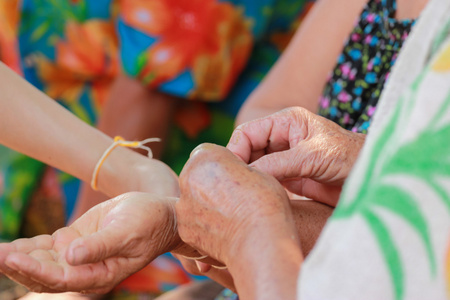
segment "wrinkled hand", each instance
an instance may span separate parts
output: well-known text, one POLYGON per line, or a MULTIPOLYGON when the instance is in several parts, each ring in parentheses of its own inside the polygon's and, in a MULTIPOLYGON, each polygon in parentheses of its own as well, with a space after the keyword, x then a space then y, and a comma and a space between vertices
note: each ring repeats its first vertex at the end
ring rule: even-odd
POLYGON ((353 166, 365 140, 365 135, 351 132, 340 127, 336 124, 328 120, 299 107, 286 109, 272 115, 240 125, 234 132, 227 148, 251 166, 278 179, 291 192, 334 206, 336 205, 343 184, 353 166))
POLYGON ((69 227, 62 228, 51 235, 43 235, 28 239, 20 239, 10 243, 0 244, 0 271, 12 279, 26 286, 32 291, 43 292, 51 292, 74 291, 88 293, 103 293, 108 291, 125 278, 145 266, 156 257, 176 247, 180 242, 176 230, 176 223, 173 205, 176 200, 142 193, 128 193, 94 207, 69 227))
MULTIPOLYGON (((204 253, 227 265, 240 250, 242 245, 249 242, 248 236, 255 237, 254 232, 266 233, 274 231, 277 235, 286 230, 286 219, 293 223, 288 199, 284 188, 271 176, 260 172, 248 166, 225 148, 209 144, 205 144, 196 148, 180 175, 180 184, 181 196, 176 205, 179 234, 183 241, 204 253), (281 224, 278 228, 276 224, 281 224)), ((289 229, 295 232, 293 224, 289 229)))

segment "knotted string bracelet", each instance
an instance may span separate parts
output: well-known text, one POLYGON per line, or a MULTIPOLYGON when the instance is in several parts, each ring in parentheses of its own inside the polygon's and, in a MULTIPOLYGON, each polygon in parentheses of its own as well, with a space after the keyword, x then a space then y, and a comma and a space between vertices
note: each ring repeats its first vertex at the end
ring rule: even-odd
MULTIPOLYGON (((144 145, 153 142, 159 142, 162 140, 158 138, 150 138, 140 141, 125 141, 121 136, 116 136, 113 143, 107 148, 97 163, 94 169, 91 184, 92 189, 96 191, 98 190, 97 184, 99 172, 102 166, 107 158, 114 149, 120 146, 130 148, 147 150, 149 158, 153 158, 153 154, 152 149, 144 145)), ((181 255, 183 257, 192 260, 200 260, 209 257, 206 255, 198 257, 189 257, 181 255)), ((221 270, 228 268, 225 266, 219 266, 211 265, 212 267, 221 270)))
POLYGON ((147 146, 145 144, 153 142, 159 142, 162 140, 158 138, 149 138, 142 141, 125 141, 121 136, 116 136, 113 143, 107 148, 97 163, 94 169, 91 184, 92 189, 96 191, 98 190, 97 184, 99 172, 106 159, 114 149, 120 146, 129 148, 140 149, 146 150, 148 153, 148 157, 152 159, 153 155, 152 150, 147 146))

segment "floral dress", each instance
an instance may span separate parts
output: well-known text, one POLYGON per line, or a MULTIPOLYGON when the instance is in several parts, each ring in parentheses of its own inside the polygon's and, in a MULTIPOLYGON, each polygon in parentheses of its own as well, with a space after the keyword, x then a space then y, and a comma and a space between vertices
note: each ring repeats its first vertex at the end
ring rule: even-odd
POLYGON ((389 77, 390 71, 414 23, 413 20, 395 20, 396 6, 396 0, 370 0, 364 9, 339 58, 336 66, 331 74, 320 100, 319 114, 337 123, 347 129, 356 132, 367 133, 373 115, 376 109, 378 100, 385 84, 389 77))
MULTIPOLYGON (((177 172, 181 170, 192 149, 200 143, 207 141, 223 145, 227 143, 233 129, 234 117, 247 96, 259 83, 286 46, 310 4, 305 0, 188 0, 0 0, 0 60, 87 123, 94 125, 107 98, 112 81, 121 72, 138 80, 145 86, 186 100, 175 113, 163 160, 177 172)), ((10 240, 20 237, 52 232, 62 226, 72 212, 80 182, 66 173, 58 171, 28 157, 5 148, 0 148, 0 240, 10 240)), ((125 281, 119 289, 136 292, 149 292, 157 294, 193 280, 170 255, 159 258, 148 267, 125 281)))

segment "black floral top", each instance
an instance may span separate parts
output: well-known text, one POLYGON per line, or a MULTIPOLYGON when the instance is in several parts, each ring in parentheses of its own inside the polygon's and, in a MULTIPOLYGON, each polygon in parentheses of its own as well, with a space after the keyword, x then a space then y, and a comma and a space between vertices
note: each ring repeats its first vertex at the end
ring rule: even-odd
POLYGON ((411 20, 404 20, 400 21, 395 19, 396 5, 396 0, 370 0, 365 7, 338 60, 337 64, 326 85, 319 106, 319 114, 337 123, 347 129, 357 132, 366 133, 377 105, 381 93, 385 84, 389 77, 390 71, 395 62, 399 52, 415 21, 411 20))

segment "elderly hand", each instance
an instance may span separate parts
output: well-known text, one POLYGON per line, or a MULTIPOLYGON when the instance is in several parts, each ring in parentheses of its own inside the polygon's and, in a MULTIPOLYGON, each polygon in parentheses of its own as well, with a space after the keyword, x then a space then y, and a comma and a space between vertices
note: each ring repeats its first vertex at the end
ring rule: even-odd
MULTIPOLYGON (((294 286, 300 263, 302 259, 297 235, 288 197, 283 187, 275 178, 249 167, 224 147, 207 144, 196 148, 180 175, 180 184, 181 196, 175 207, 177 213, 179 234, 183 241, 197 249, 198 251, 222 262, 228 267, 236 285, 237 290, 243 299, 260 299, 253 289, 247 289, 257 283, 266 282, 265 273, 259 267, 266 267, 268 263, 276 263, 283 272, 296 275, 288 278, 285 282, 294 286), (267 258, 267 263, 260 263, 267 258)), ((275 269, 272 274, 278 273, 275 269)), ((285 283, 278 286, 284 287, 285 283)))
POLYGON ((353 166, 365 140, 365 135, 351 132, 340 127, 336 124, 328 120, 299 107, 286 109, 272 115, 240 125, 234 132, 227 148, 251 166, 278 179, 291 192, 334 206, 336 205, 343 184, 353 166))
POLYGON ((0 271, 12 279, 26 286, 33 291, 44 292, 81 291, 85 293, 101 293, 109 291, 118 283, 131 274, 139 270, 159 255, 173 249, 181 242, 177 234, 173 205, 176 200, 142 193, 128 193, 94 207, 69 227, 62 228, 51 235, 43 235, 28 239, 22 239, 6 244, 0 244, 0 271))
POLYGON ((286 221, 292 225, 293 232, 295 232, 289 200, 282 186, 272 177, 249 167, 225 148, 210 144, 205 144, 196 148, 180 175, 181 199, 176 205, 179 234, 183 241, 204 253, 226 264, 239 251, 239 247, 249 242, 242 236, 247 236, 247 231, 252 232, 256 229, 268 230, 267 233, 279 229, 272 226, 278 223, 285 225, 286 221))

